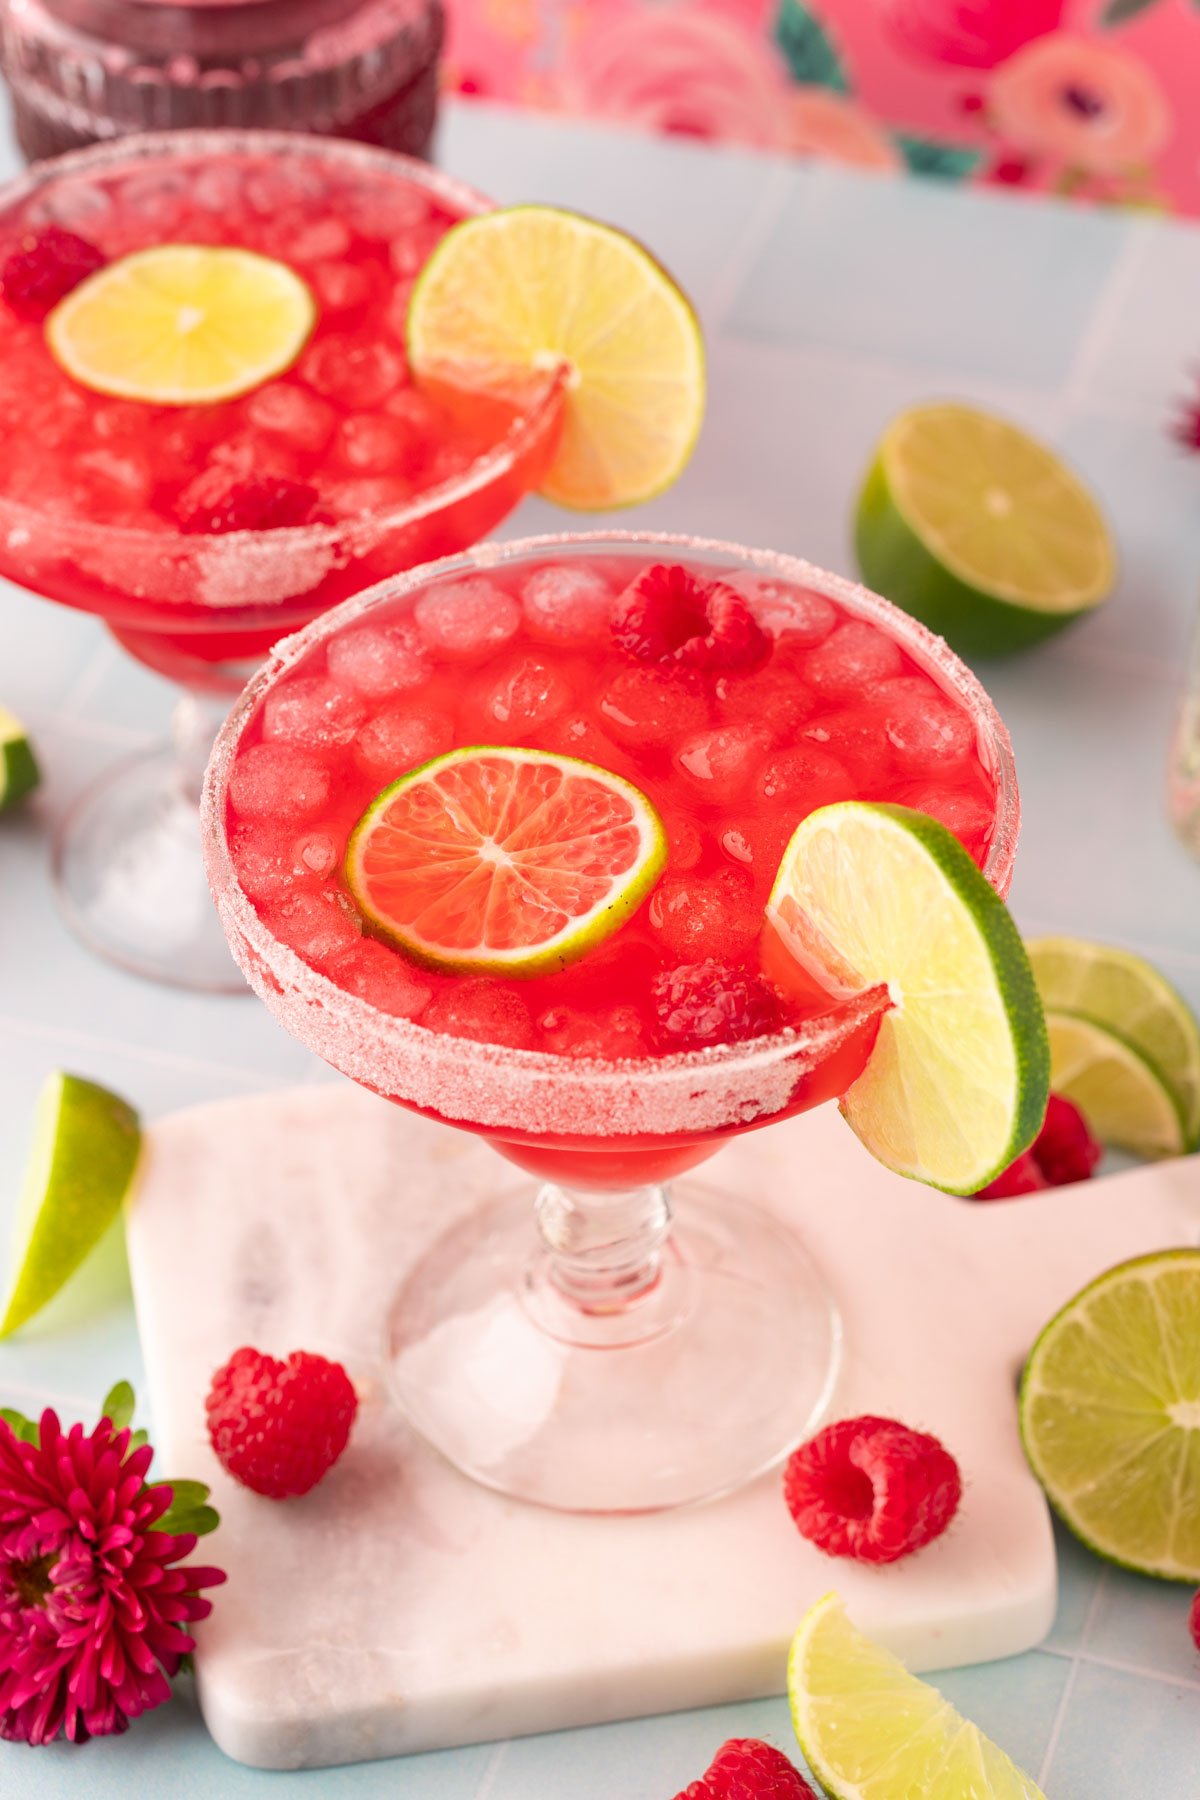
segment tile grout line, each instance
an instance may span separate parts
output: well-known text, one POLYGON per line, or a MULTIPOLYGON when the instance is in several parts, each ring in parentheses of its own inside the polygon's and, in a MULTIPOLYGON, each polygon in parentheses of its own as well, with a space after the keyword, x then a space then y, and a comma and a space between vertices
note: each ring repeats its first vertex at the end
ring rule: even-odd
POLYGON ((1200 1680, 1105 1656, 1085 1651, 1070 1651, 1042 1644, 1039 1648, 1042 1653, 1078 1664, 1127 1675, 1192 1692, 1200 1692, 1200 1680))
POLYGON ((475 1796, 475 1800, 488 1800, 494 1789, 497 1776, 510 1745, 507 1741, 495 1745, 481 1777, 475 1796))
POLYGON ((1092 1594, 1080 1633, 1077 1649, 1072 1656, 1068 1675, 1039 1769, 1038 1782, 1042 1787, 1047 1780, 1065 1722, 1068 1708, 1078 1677, 1081 1665, 1107 1583, 1107 1570, 1102 1570, 1092 1594))
POLYGON ((58 707, 52 710, 63 712, 68 718, 94 694, 101 685, 108 670, 116 664, 117 654, 112 644, 101 642, 76 680, 64 693, 58 707))
POLYGON ((1100 298, 1080 341, 1059 393, 1065 406, 1078 406, 1086 401, 1088 379, 1100 354, 1109 342, 1115 321, 1148 254, 1151 236, 1145 221, 1135 221, 1123 250, 1103 290, 1100 298))
MULTIPOLYGON (((73 1046, 121 1055, 135 1061, 188 1073, 216 1076, 259 1089, 271 1078, 262 1072, 219 1063, 184 1057, 154 1046, 94 1036, 71 1027, 50 1025, 0 1014, 0 1029, 40 1041, 57 1040, 73 1046)), ((295 1085, 285 1077, 275 1078, 275 1085, 295 1085)))
POLYGON ((782 215, 793 184, 791 170, 784 168, 773 168, 758 200, 751 212, 740 240, 715 286, 707 311, 711 319, 713 339, 724 334, 724 327, 736 301, 750 275, 757 257, 765 247, 782 215))

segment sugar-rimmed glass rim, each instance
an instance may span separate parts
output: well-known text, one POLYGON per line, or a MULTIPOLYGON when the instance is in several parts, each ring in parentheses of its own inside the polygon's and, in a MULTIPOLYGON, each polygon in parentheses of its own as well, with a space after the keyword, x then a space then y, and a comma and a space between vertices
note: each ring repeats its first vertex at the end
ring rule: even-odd
MULTIPOLYGON (((279 553, 350 550, 366 530, 378 536, 402 529, 452 506, 508 474, 547 428, 560 407, 562 372, 549 374, 532 405, 515 419, 501 440, 472 461, 467 469, 393 508, 365 512, 336 522, 217 533, 163 531, 64 517, 0 494, 0 530, 52 531, 58 546, 110 544, 127 552, 142 550, 149 557, 184 552, 190 559, 217 545, 225 556, 266 544, 279 553)), ((0 219, 59 179, 101 173, 135 162, 164 158, 183 162, 199 158, 247 155, 302 157, 396 177, 427 192, 464 218, 495 211, 495 203, 474 188, 414 157, 350 140, 295 132, 212 128, 128 135, 36 163, 0 189, 0 219)))
MULTIPOLYGON (((1019 827, 1019 799, 1010 736, 982 685, 941 639, 895 606, 859 585, 795 557, 715 539, 646 532, 598 532, 543 535, 501 543, 491 542, 389 578, 331 610, 280 643, 244 691, 217 737, 202 800, 202 833, 210 884, 236 957, 282 1022, 304 1040, 306 1023, 355 1051, 326 1058, 366 1084, 422 1105, 387 1075, 392 1070, 432 1073, 439 1062, 454 1066, 456 1091, 466 1094, 475 1083, 480 1109, 498 1116, 477 1118, 467 1111, 446 1114, 496 1130, 538 1131, 538 1093, 554 1092, 561 1130, 599 1138, 613 1135, 611 1121, 589 1132, 588 1100, 626 1090, 636 1094, 638 1119, 653 1119, 657 1097, 672 1114, 672 1102, 703 1080, 720 1088, 785 1065, 791 1079, 822 1062, 887 1005, 886 991, 878 987, 839 1004, 808 1024, 749 1040, 662 1057, 618 1060, 575 1059, 455 1037, 384 1013, 312 968, 268 930, 238 882, 225 827, 228 785, 241 737, 270 688, 311 650, 379 606, 444 579, 562 555, 576 559, 641 551, 723 560, 751 575, 818 589, 856 615, 877 623, 966 707, 975 724, 980 758, 996 782, 996 821, 983 873, 1002 895, 1008 890, 1019 827)), ((641 1122, 628 1130, 652 1130, 654 1125, 641 1122)))

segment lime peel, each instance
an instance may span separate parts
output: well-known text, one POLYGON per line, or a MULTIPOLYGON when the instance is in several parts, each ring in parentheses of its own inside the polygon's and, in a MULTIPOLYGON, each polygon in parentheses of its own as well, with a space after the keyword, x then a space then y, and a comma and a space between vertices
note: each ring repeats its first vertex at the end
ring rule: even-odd
POLYGON ((1084 1017, 1050 1009, 1046 1014, 1053 1088, 1078 1106, 1095 1135, 1104 1143, 1150 1159, 1182 1154, 1189 1145, 1180 1103, 1145 1057, 1117 1032, 1084 1017))
POLYGON ((24 727, 14 715, 0 706, 0 813, 16 806, 38 787, 41 778, 40 771, 33 749, 24 727))

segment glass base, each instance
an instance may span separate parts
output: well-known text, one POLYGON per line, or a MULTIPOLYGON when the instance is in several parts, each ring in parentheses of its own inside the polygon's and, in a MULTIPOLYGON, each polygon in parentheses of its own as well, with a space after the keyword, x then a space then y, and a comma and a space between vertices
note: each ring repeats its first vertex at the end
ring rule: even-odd
POLYGON ((229 951, 209 890, 202 858, 197 796, 190 789, 176 744, 140 754, 108 771, 80 797, 59 828, 54 847, 54 878, 60 906, 71 929, 93 950, 130 972, 172 986, 218 994, 249 991, 229 951))
POLYGON ((775 1465, 814 1429, 831 1399, 840 1359, 841 1329, 836 1307, 814 1263, 791 1231, 751 1203, 685 1182, 671 1189, 676 1225, 656 1261, 654 1281, 626 1303, 591 1307, 562 1290, 553 1257, 539 1240, 529 1188, 508 1193, 443 1236, 408 1278, 395 1303, 388 1327, 387 1357, 392 1392, 414 1428, 467 1476, 504 1494, 561 1510, 607 1514, 651 1511, 706 1500, 740 1487, 775 1465))

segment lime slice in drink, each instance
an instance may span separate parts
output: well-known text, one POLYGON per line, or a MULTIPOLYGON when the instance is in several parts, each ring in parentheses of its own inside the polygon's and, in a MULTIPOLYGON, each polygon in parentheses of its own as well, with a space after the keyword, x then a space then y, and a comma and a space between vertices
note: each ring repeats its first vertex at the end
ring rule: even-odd
POLYGON ((19 1202, 9 1260, 9 1283, 0 1323, 0 1336, 7 1336, 31 1319, 55 1296, 112 1225, 133 1179, 142 1137, 137 1116, 128 1104, 102 1087, 78 1077, 60 1073, 49 1077, 38 1098, 32 1147, 19 1202))
POLYGON ((174 405, 210 404, 243 394, 281 373, 297 359, 314 325, 317 307, 305 282, 287 265, 248 250, 167 243, 120 258, 87 279, 58 304, 45 323, 46 339, 52 354, 69 375, 91 390, 153 404, 174 405))
POLYGON ((1129 1043, 1114 1032, 1079 1016, 1047 1010, 1046 1021, 1050 1047, 1052 1088, 1077 1104, 1094 1133, 1103 1143, 1148 1158, 1180 1155, 1188 1146, 1180 1105, 1149 1062, 1129 1043))
POLYGON ((403 776, 377 797, 354 830, 347 852, 345 876, 361 912, 374 929, 429 966, 463 972, 525 976, 549 972, 575 961, 618 928, 644 899, 666 864, 667 846, 662 822, 645 796, 635 786, 599 767, 568 757, 521 749, 480 747, 455 750, 403 776))
POLYGON ((936 1689, 911 1674, 898 1659, 859 1632, 850 1621, 838 1594, 828 1594, 807 1612, 797 1632, 789 1656, 788 1687, 794 1727, 805 1758, 824 1790, 836 1800, 972 1800, 1045 1800, 1037 1786, 972 1724, 961 1717, 936 1689))
POLYGON ((0 813, 15 806, 38 786, 40 779, 40 771, 31 745, 24 728, 18 718, 0 706, 0 813))
POLYGON ((1176 1100, 1183 1115, 1188 1148, 1200 1138, 1200 1024, 1184 999, 1154 967, 1136 954, 1113 946, 1064 937, 1045 937, 1026 944, 1043 1005, 1054 1012, 1076 1014, 1115 1033, 1142 1056, 1176 1100))
POLYGON ((560 365, 567 369, 562 431, 556 454, 541 490, 545 497, 576 510, 601 510, 646 501, 673 483, 689 459, 702 422, 705 392, 705 351, 697 316, 678 286, 641 245, 612 227, 561 209, 532 205, 500 210, 460 222, 438 244, 416 283, 408 319, 408 356, 419 382, 520 401, 560 365))
POLYGON ((1069 1302, 1041 1332, 1026 1363, 1020 1391, 1020 1429, 1028 1461, 1056 1511, 1081 1540, 1106 1559, 1162 1579, 1200 1583, 1200 1249, 1183 1249, 1150 1254, 1121 1264, 1100 1277, 1069 1302))
POLYGON ((1105 600, 1114 585, 1117 559, 1108 526, 1090 492, 1053 452, 1004 419, 959 404, 932 404, 911 408, 896 418, 883 434, 859 497, 855 529, 856 555, 865 581, 947 639, 960 654, 969 657, 1008 653, 1039 641, 1105 600))
POLYGON ((768 918, 792 955, 826 982, 852 992, 884 983, 892 995, 866 1068, 841 1101, 842 1112, 872 1154, 899 1173, 961 1195, 975 1193, 1028 1146, 1042 1124, 1048 1093, 1049 1064, 1042 1012, 1024 948, 1006 908, 956 838, 928 815, 895 805, 846 802, 819 809, 803 820, 786 850, 768 904, 768 918))

